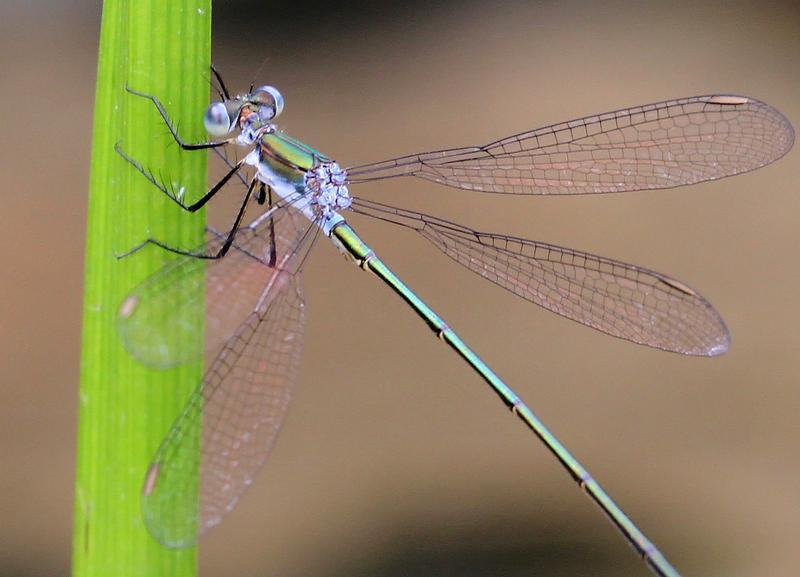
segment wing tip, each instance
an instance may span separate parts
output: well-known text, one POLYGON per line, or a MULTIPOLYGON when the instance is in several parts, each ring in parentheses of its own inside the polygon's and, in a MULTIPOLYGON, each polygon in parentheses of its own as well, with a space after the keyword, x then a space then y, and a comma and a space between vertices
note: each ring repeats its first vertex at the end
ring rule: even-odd
POLYGON ((147 495, 144 494, 142 514, 148 531, 153 539, 166 548, 177 550, 185 549, 196 545, 198 541, 198 534, 197 527, 191 521, 184 523, 179 523, 169 526, 163 522, 162 516, 147 506, 147 495))
POLYGON ((729 351, 731 344, 731 335, 727 328, 723 323, 720 328, 722 328, 718 336, 700 353, 702 356, 713 357, 721 356, 729 351))

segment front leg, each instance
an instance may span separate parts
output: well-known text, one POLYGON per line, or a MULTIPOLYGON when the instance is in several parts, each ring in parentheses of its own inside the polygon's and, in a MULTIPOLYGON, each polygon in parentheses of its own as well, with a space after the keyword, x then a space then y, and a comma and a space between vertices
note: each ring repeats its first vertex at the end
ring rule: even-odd
POLYGON ((187 143, 182 140, 159 99, 155 96, 140 92, 131 88, 126 85, 125 90, 132 94, 149 100, 154 104, 177 144, 184 150, 200 150, 219 147, 233 142, 235 138, 231 138, 215 142, 211 141, 196 143, 187 143))

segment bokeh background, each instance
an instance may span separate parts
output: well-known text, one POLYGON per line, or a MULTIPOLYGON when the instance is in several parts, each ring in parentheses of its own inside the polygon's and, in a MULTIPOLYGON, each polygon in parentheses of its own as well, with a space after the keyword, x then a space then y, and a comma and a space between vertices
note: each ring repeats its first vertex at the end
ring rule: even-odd
MULTIPOLYGON (((433 213, 471 226, 554 242, 645 265, 671 274, 702 290, 724 315, 734 335, 732 351, 721 359, 695 359, 654 351, 610 338, 537 309, 462 269, 412 233, 352 218, 359 231, 524 397, 685 575, 794 577, 800 564, 799 423, 800 275, 800 154, 796 150, 774 166, 732 179, 669 191, 580 198, 519 198, 472 194, 409 179, 368 188, 362 195, 433 213)), ((603 576, 646 575, 646 569, 550 456, 456 357, 438 344, 396 297, 321 243, 305 269, 309 308, 304 369, 293 407, 272 460, 236 511, 202 543, 201 575, 320 576, 480 575, 603 576)), ((481 143, 543 124, 661 99, 718 91, 750 94, 774 105, 800 124, 800 10, 796 2, 649 2, 357 3, 346 8, 300 3, 216 2, 214 57, 231 87, 246 87, 266 56, 256 81, 278 85, 288 100, 282 127, 349 165, 426 149, 481 143)), ((4 271, 0 294, 0 576, 17 577, 69 574, 86 195, 100 5, 97 1, 29 2, 5 0, 0 7, 0 199, 0 254, 4 271)))

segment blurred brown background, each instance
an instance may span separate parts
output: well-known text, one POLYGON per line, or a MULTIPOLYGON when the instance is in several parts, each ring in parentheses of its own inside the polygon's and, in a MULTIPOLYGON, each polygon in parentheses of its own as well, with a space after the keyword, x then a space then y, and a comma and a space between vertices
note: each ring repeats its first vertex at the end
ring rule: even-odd
MULTIPOLYGON (((409 179, 359 191, 370 198, 416 208, 485 230, 506 232, 589 250, 671 273, 703 291, 724 315, 734 336, 732 351, 722 359, 694 359, 653 351, 601 335, 531 306, 462 269, 413 234, 352 218, 359 231, 523 396, 686 576, 795 576, 799 564, 800 500, 797 489, 800 394, 800 306, 797 295, 800 206, 800 157, 796 150, 774 166, 736 178, 677 190, 588 198, 518 198, 472 194, 409 179)), ((321 243, 305 270, 310 316, 301 384, 278 447, 261 478, 227 521, 202 543, 201 575, 363 576, 456 575, 624 576, 648 574, 642 564, 548 454, 458 359, 435 341, 398 299, 321 243)), ((425 149, 480 143, 550 122, 656 100, 722 90, 752 95, 772 104, 800 125, 800 10, 794 2, 544 2, 360 5, 336 11, 306 3, 297 8, 265 2, 218 2, 215 8, 214 58, 232 88, 247 86, 263 57, 270 56, 256 81, 279 85, 287 100, 282 127, 349 165, 425 149)), ((84 232, 99 2, 32 2, 6 0, 0 8, 0 172, 3 186, 0 249, 6 277, 0 286, 0 575, 11 577, 69 574, 84 232)))

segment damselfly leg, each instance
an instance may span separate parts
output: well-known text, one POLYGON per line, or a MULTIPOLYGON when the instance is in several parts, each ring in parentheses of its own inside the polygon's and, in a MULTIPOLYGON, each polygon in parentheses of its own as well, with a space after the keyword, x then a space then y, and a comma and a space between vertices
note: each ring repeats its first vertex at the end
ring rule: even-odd
MULTIPOLYGON (((269 206, 272 206, 272 190, 257 178, 248 183, 239 171, 245 164, 244 160, 233 163, 218 149, 234 140, 228 139, 222 141, 188 144, 181 139, 174 124, 159 99, 155 96, 138 91, 126 86, 126 90, 132 94, 150 100, 155 106, 176 143, 184 150, 188 151, 214 149, 231 169, 198 200, 190 204, 184 202, 185 192, 182 187, 176 192, 173 186, 167 186, 162 179, 158 179, 138 161, 127 154, 121 147, 119 143, 115 144, 115 151, 166 196, 184 210, 193 213, 203 207, 236 175, 247 185, 247 191, 224 243, 213 253, 201 252, 174 247, 156 238, 149 238, 117 257, 123 258, 137 252, 146 246, 153 245, 178 255, 210 260, 222 258, 229 251, 244 216, 248 202, 253 196, 253 191, 258 183, 258 190, 255 199, 259 205, 264 205, 269 195, 269 206)), ((218 71, 211 65, 211 71, 220 87, 214 87, 222 98, 231 98, 227 88, 218 71)), ((269 262, 273 267, 278 259, 275 249, 275 233, 273 219, 269 218, 269 225, 271 240, 271 249, 269 262)))
POLYGON ((182 187, 176 192, 173 186, 167 186, 162 179, 157 179, 149 169, 145 168, 139 161, 129 156, 121 147, 119 142, 115 146, 115 151, 166 196, 184 210, 188 212, 195 212, 207 204, 229 181, 234 175, 238 173, 245 163, 240 161, 232 165, 229 172, 213 186, 197 201, 188 205, 183 200, 186 196, 185 191, 182 187))
POLYGON ((230 143, 235 139, 230 138, 220 141, 208 141, 196 143, 187 143, 180 137, 176 127, 172 121, 163 105, 156 96, 144 93, 131 88, 126 85, 126 91, 132 94, 151 101, 158 111, 164 121, 177 144, 184 150, 200 150, 220 147, 230 143))

